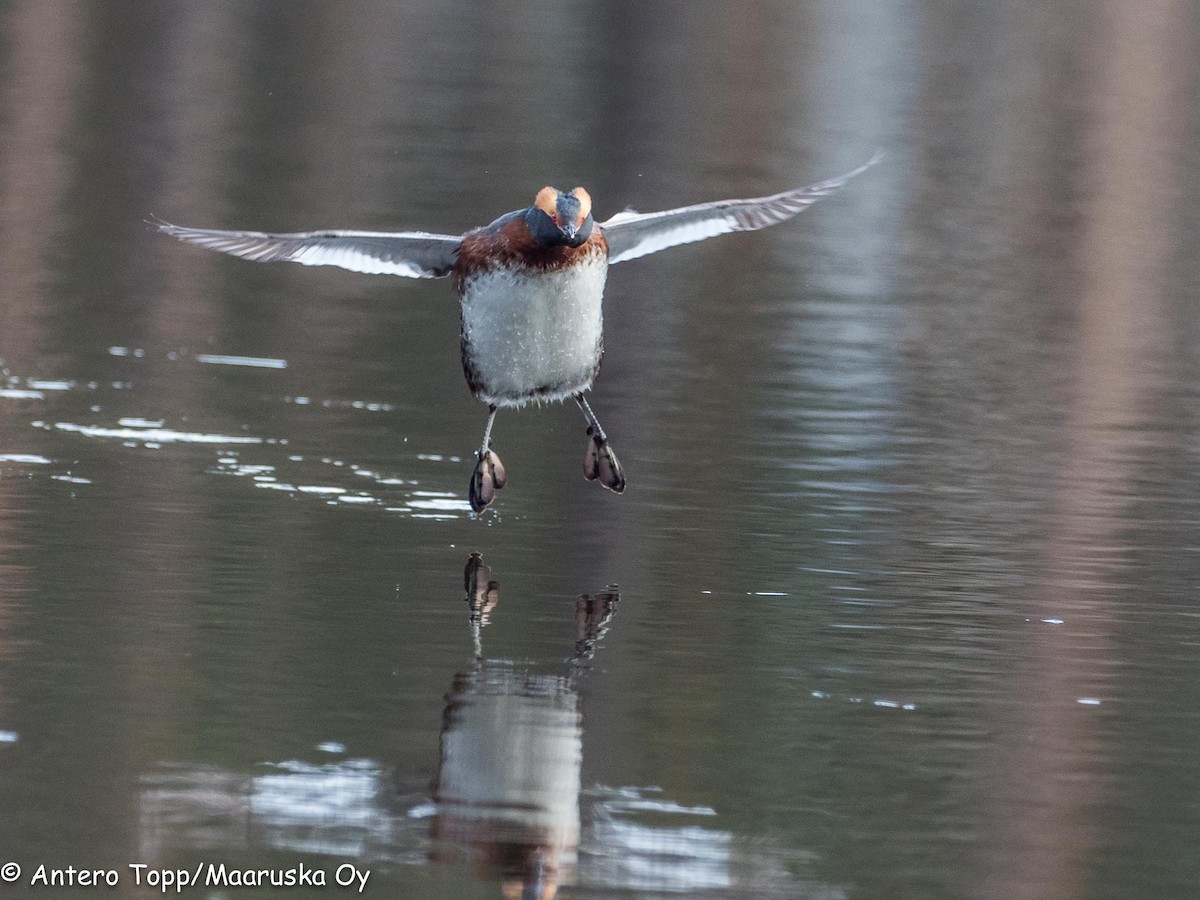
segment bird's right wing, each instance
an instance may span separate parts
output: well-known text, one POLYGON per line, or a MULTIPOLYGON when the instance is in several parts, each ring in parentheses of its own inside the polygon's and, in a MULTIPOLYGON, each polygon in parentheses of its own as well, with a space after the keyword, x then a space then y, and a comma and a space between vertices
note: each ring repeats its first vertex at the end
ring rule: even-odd
POLYGON ((675 246, 702 240, 731 232, 761 229, 790 219, 820 199, 832 193, 883 158, 883 153, 876 153, 868 162, 853 170, 831 179, 766 197, 717 201, 652 213, 621 212, 600 224, 609 247, 609 262, 614 264, 660 251, 675 246))
POLYGON ((461 237, 420 232, 378 232, 338 230, 294 233, 268 233, 248 231, 230 231, 179 226, 152 219, 149 223, 159 231, 183 241, 257 262, 291 261, 310 266, 329 265, 367 274, 388 274, 416 278, 433 278, 448 275, 453 265, 461 237))

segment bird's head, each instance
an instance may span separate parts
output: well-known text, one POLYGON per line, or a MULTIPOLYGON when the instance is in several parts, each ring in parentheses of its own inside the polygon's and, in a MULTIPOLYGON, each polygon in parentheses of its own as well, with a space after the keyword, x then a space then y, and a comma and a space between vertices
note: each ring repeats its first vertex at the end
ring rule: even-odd
POLYGON ((540 190, 526 216, 526 220, 535 239, 544 246, 563 246, 578 247, 587 241, 591 235, 593 224, 590 194, 581 187, 576 187, 567 194, 547 185, 540 190))

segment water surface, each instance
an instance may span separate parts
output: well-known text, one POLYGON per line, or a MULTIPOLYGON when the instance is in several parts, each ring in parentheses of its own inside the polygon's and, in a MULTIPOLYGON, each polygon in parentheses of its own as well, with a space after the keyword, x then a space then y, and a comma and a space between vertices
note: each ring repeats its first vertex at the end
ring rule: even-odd
MULTIPOLYGON (((1200 27, 1187 4, 743 3, 545 5, 532 9, 425 4, 80 2, 7 4, 0 19, 0 781, 0 860, 22 865, 21 897, 37 865, 119 868, 118 896, 140 896, 127 866, 366 869, 374 896, 496 897, 519 886, 565 897, 864 898, 1186 898, 1196 894, 1200 535, 1200 305, 1196 300, 1200 27), (576 410, 558 406, 500 414, 494 436, 510 476, 493 512, 471 516, 465 490, 485 415, 461 382, 456 304, 447 284, 231 260, 168 241, 142 225, 148 215, 213 227, 466 229, 526 203, 544 183, 588 186, 600 214, 771 192, 855 167, 881 147, 888 159, 789 225, 684 248, 612 269, 604 368, 591 401, 623 460, 631 487, 619 498, 580 478, 585 439, 576 410)), ((194 888, 193 896, 258 895, 251 889, 194 888)))

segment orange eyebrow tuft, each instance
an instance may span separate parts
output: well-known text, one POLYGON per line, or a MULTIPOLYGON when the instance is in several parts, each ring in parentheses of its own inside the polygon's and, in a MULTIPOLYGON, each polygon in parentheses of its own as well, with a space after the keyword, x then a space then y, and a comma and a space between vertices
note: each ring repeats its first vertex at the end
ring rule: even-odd
POLYGON ((580 201, 580 218, 581 222, 587 218, 591 213, 592 207, 592 201, 589 193, 582 187, 574 187, 570 193, 580 201))
POLYGON ((557 219, 557 197, 559 192, 554 187, 546 186, 541 189, 536 196, 534 205, 553 219, 557 219))

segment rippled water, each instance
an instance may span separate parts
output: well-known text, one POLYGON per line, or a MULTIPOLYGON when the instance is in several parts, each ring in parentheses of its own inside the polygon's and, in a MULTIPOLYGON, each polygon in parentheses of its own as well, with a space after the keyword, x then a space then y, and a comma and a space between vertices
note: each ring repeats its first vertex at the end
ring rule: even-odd
MULTIPOLYGON (((141 896, 128 866, 371 872, 365 894, 425 897, 496 896, 794 898, 1187 898, 1196 895, 1200 711, 1200 306, 1196 299, 1198 22, 1186 3, 1058 3, 1047 4, 823 3, 562 4, 529 10, 420 4, 13 2, 0 19, 0 810, 0 860, 23 867, 13 895, 49 895, 30 880, 39 865, 119 869, 117 896, 141 896), (456 305, 448 285, 228 260, 150 233, 146 216, 217 227, 465 229, 525 203, 542 184, 587 185, 601 214, 761 194, 847 170, 879 148, 887 160, 794 222, 613 267, 606 302, 606 359, 591 401, 626 466, 630 489, 618 498, 580 477, 586 435, 573 407, 501 412, 494 437, 510 478, 493 511, 473 517, 465 490, 485 415, 461 383, 456 305)), ((191 896, 255 896, 254 888, 206 886, 191 896)))

